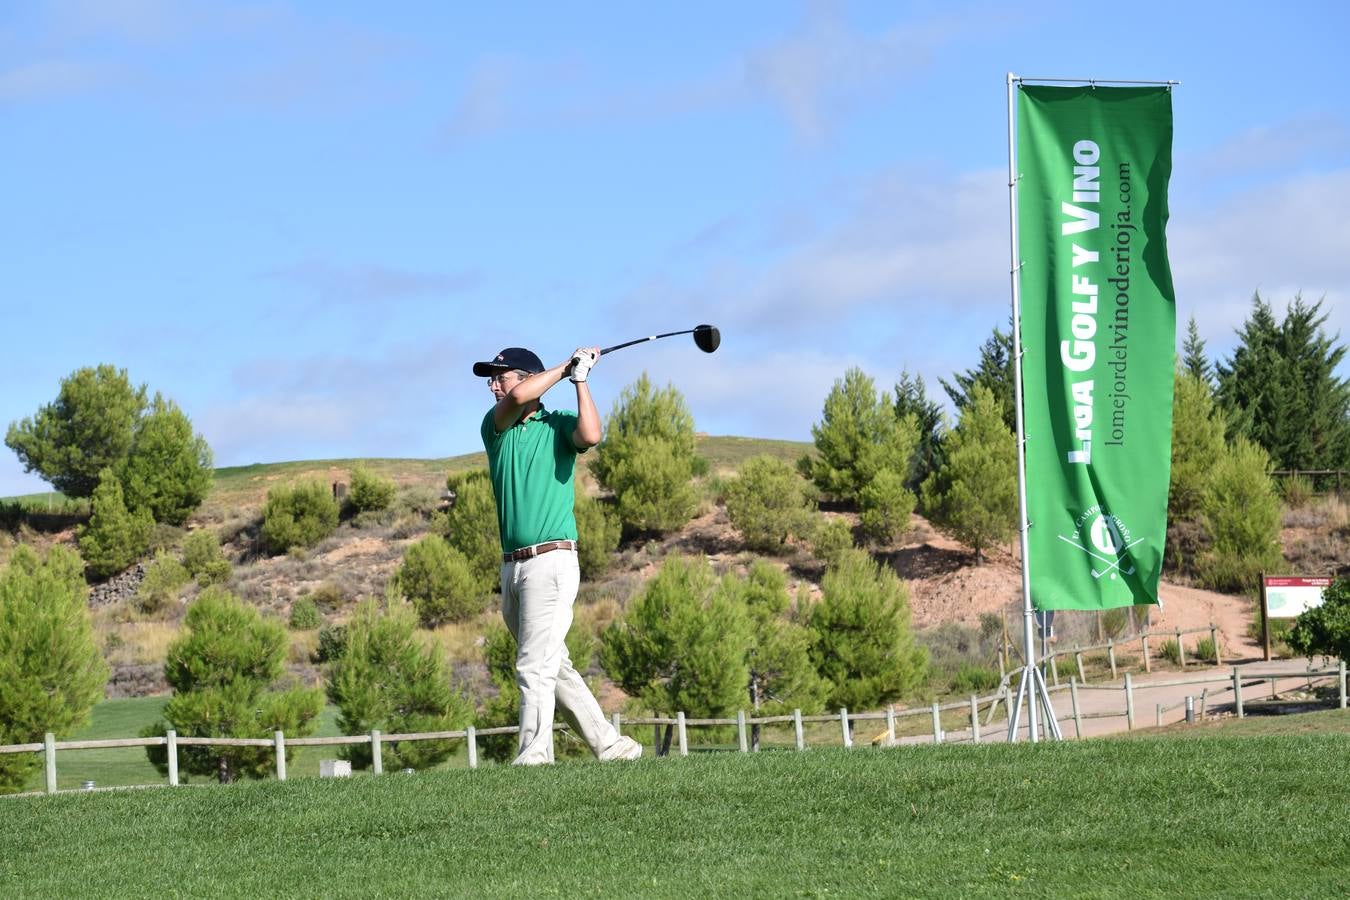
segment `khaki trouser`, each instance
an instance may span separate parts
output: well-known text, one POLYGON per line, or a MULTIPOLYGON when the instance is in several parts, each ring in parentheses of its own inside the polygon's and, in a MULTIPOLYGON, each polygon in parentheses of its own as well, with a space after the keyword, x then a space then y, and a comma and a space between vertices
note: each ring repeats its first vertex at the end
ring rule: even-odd
POLYGON ((573 619, 573 607, 580 581, 577 551, 558 549, 527 560, 504 562, 501 569, 502 612, 505 623, 519 644, 516 667, 520 699, 519 753, 513 763, 524 765, 550 763, 554 760, 552 728, 555 704, 597 757, 621 737, 604 715, 602 710, 570 659, 564 640, 573 619))

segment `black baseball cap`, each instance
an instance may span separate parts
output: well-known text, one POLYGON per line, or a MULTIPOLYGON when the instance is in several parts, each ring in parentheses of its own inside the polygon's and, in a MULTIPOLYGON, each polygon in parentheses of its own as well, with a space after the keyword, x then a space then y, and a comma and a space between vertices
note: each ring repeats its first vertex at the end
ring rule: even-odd
POLYGON ((473 366, 473 374, 481 378, 505 371, 520 370, 532 374, 544 372, 545 368, 538 356, 528 349, 516 347, 502 349, 492 361, 476 362, 473 366))

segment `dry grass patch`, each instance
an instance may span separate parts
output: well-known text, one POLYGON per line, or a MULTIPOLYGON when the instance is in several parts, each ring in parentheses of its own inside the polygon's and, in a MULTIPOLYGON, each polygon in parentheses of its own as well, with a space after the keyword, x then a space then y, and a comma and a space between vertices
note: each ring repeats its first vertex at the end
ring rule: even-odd
POLYGON ((288 659, 290 663, 298 665, 311 665, 316 656, 319 645, 318 629, 307 631, 296 631, 290 633, 290 641, 288 651, 288 659))
POLYGON ((488 628, 501 622, 500 613, 494 609, 485 611, 469 621, 446 623, 427 633, 434 643, 442 647, 448 660, 453 664, 482 662, 482 649, 485 633, 488 628))
POLYGON ((103 647, 105 658, 109 664, 115 666, 161 664, 166 660, 168 647, 179 634, 178 626, 172 623, 153 621, 106 621, 96 624, 96 632, 103 647))

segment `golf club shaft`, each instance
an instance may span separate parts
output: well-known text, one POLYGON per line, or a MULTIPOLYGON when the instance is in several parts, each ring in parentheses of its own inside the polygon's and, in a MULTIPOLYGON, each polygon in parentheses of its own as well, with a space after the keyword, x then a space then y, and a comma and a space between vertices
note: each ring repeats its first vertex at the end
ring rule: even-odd
POLYGON ((640 338, 606 348, 600 349, 600 356, 616 350, 621 349, 641 343, 677 335, 693 333, 696 329, 685 330, 661 334, 640 338))

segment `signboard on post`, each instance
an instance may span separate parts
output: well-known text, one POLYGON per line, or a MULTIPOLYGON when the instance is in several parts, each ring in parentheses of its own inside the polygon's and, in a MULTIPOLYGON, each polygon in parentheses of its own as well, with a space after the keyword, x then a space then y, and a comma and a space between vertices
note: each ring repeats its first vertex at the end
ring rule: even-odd
POLYGON ((1273 618, 1292 619, 1305 611, 1323 605, 1323 591, 1331 585, 1332 577, 1263 576, 1261 594, 1262 629, 1265 659, 1271 659, 1269 620, 1273 618))

